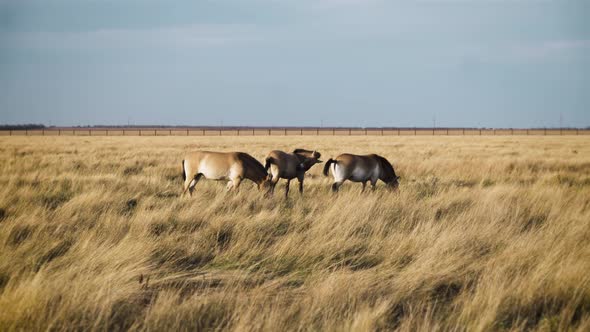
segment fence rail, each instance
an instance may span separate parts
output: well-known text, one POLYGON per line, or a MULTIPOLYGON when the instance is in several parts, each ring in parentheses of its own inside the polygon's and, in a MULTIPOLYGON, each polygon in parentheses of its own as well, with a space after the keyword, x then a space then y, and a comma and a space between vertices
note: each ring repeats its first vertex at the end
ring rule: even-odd
POLYGON ((414 128, 386 129, 372 128, 368 129, 356 128, 303 128, 233 129, 220 129, 204 128, 200 129, 190 128, 186 129, 144 128, 93 128, 89 129, 77 128, 64 128, 56 129, 7 130, 0 130, 0 136, 507 136, 539 136, 590 135, 590 129, 473 129, 451 128, 447 129, 435 128, 414 128))

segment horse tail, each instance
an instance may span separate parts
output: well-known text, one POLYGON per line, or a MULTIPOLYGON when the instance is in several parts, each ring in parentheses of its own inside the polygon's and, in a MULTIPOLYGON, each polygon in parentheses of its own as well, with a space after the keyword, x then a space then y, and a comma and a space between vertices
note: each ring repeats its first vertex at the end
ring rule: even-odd
POLYGON ((323 174, 328 177, 329 169, 332 163, 336 164, 337 162, 337 161, 330 158, 330 159, 326 161, 323 170, 323 174))
POLYGON ((182 173, 183 181, 186 181, 187 176, 186 175, 185 164, 185 160, 182 160, 182 173))
POLYGON ((275 164, 276 166, 276 163, 272 156, 271 158, 270 156, 266 158, 265 163, 265 167, 264 167, 267 172, 268 172, 269 168, 270 168, 271 164, 275 164))

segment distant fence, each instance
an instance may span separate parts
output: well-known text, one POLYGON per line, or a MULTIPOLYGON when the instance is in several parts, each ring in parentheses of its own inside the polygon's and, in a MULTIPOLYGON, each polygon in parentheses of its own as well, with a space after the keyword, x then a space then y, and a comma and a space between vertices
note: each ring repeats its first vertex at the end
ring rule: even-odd
POLYGON ((162 128, 94 128, 87 129, 79 128, 49 128, 47 129, 13 130, 0 130, 0 136, 507 136, 541 136, 590 135, 590 129, 473 129, 451 128, 447 129, 435 128, 402 128, 398 129, 360 128, 280 128, 258 129, 203 128, 199 129, 192 128, 184 129, 174 128, 170 129, 162 128))

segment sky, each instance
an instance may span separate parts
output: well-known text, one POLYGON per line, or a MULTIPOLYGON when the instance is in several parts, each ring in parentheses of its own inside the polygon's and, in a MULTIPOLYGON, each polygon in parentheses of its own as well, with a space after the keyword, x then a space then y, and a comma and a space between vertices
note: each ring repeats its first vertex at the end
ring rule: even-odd
POLYGON ((0 0, 0 124, 41 123, 48 125, 188 125, 413 127, 418 126, 465 127, 529 127, 590 126, 590 0, 189 0, 171 1, 149 0, 0 0))

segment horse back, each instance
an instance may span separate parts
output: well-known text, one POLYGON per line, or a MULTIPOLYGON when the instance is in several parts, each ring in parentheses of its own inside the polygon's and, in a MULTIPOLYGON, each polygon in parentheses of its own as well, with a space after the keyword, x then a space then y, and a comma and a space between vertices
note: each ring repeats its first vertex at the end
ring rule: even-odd
POLYGON ((279 172, 281 176, 285 176, 290 178, 296 176, 297 167, 301 162, 299 158, 296 154, 292 153, 288 153, 283 151, 278 150, 274 150, 268 153, 267 159, 270 158, 272 159, 272 163, 277 167, 279 172))
POLYGON ((338 176, 353 181, 365 181, 372 178, 378 177, 380 169, 380 165, 377 158, 372 155, 340 154, 335 160, 334 169, 338 168, 338 176))
POLYGON ((189 173, 194 173, 193 175, 201 173, 207 178, 212 179, 221 179, 229 177, 231 173, 241 166, 238 162, 238 159, 235 152, 223 152, 201 151, 194 151, 189 153, 185 156, 185 160, 188 164, 189 173))

